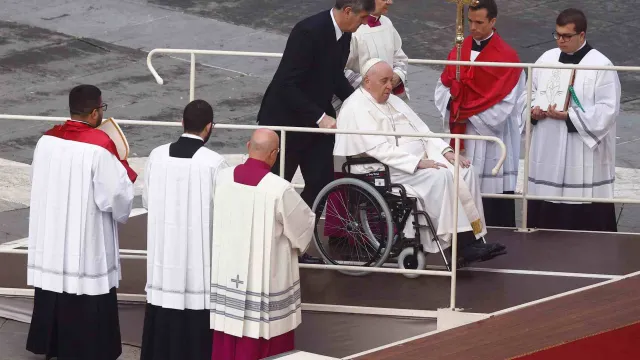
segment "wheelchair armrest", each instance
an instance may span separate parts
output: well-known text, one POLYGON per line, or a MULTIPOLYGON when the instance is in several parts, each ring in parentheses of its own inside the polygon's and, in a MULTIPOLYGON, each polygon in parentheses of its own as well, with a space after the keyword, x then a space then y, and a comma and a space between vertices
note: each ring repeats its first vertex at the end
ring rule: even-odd
POLYGON ((352 165, 375 164, 379 164, 383 166, 386 173, 389 174, 389 167, 385 164, 382 163, 378 160, 372 157, 347 157, 346 161, 342 166, 342 171, 343 173, 347 173, 346 169, 352 165))

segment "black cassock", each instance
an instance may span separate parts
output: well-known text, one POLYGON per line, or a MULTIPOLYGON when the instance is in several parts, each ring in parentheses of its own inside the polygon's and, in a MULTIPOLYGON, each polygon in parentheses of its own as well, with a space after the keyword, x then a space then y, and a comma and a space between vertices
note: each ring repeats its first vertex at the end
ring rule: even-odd
MULTIPOLYGON (((334 94, 344 101, 354 90, 343 74, 350 50, 351 33, 344 33, 336 41, 336 33, 329 9, 300 21, 294 26, 289 37, 279 66, 263 98, 258 117, 258 124, 269 126, 288 126, 318 128, 317 122, 324 113, 335 118, 336 114, 331 102, 334 94)), ((301 195, 307 204, 311 206, 320 190, 333 179, 333 158, 334 134, 293 133, 289 132, 286 136, 285 171, 285 178, 290 181, 299 165, 305 181, 305 188, 301 195)), ((271 170, 279 175, 279 158, 271 170)))
MULTIPOLYGON (((213 333, 209 327, 209 310, 199 310, 187 309, 181 310, 165 308, 147 303, 145 313, 140 360, 179 360, 183 359, 210 360, 212 355, 212 345, 213 333)), ((203 140, 186 137, 181 137, 169 147, 169 157, 180 158, 192 158, 195 154, 204 144, 203 140)))

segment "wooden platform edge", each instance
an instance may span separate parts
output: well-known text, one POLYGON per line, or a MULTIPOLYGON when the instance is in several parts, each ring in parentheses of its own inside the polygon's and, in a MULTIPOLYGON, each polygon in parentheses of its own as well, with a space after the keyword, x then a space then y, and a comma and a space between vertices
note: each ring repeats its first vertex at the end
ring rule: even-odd
MULTIPOLYGON (((619 278, 595 284, 491 313, 486 319, 451 329, 441 329, 429 332, 345 357, 344 360, 357 359, 378 360, 397 359, 401 358, 406 360, 435 358, 440 359, 480 358, 485 359, 508 359, 532 352, 635 323, 640 320, 640 307, 634 306, 640 299, 640 271, 619 278), (548 341, 545 345, 530 335, 522 339, 526 332, 534 333, 550 326, 556 334, 555 341, 548 341), (589 326, 579 326, 578 320, 586 321, 589 326), (595 306, 594 301, 604 302, 604 306, 595 306), (491 344, 490 350, 485 344, 491 344), (550 310, 554 311, 549 315, 550 310)), ((544 331, 548 338, 554 338, 549 331, 544 331)))

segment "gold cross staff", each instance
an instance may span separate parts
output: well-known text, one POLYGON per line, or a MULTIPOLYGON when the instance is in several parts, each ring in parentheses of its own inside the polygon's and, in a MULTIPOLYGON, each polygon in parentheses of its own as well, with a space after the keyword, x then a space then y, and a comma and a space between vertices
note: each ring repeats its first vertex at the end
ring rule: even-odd
MULTIPOLYGON (((478 4, 478 0, 447 0, 448 2, 457 4, 456 26, 456 30, 455 43, 457 51, 457 55, 456 60, 460 62, 461 56, 461 50, 462 44, 464 40, 464 6, 467 5, 475 6, 478 4)), ((460 65, 456 65, 456 79, 460 81, 460 65)))

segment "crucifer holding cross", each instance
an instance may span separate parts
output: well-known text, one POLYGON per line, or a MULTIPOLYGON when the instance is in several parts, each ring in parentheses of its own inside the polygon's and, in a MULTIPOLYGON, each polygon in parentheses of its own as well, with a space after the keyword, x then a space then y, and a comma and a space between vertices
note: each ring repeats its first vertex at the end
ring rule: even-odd
MULTIPOLYGON (((455 41, 457 52, 457 56, 456 60, 460 62, 461 54, 461 50, 464 39, 464 5, 476 6, 478 4, 478 0, 447 0, 448 2, 457 4, 456 26, 456 30, 455 41)), ((457 80, 460 80, 460 65, 456 65, 456 76, 457 80)))

